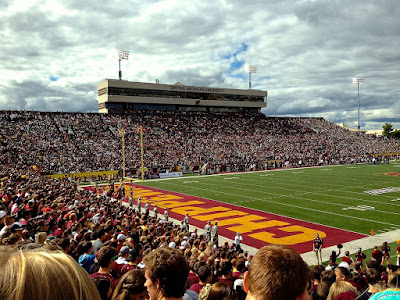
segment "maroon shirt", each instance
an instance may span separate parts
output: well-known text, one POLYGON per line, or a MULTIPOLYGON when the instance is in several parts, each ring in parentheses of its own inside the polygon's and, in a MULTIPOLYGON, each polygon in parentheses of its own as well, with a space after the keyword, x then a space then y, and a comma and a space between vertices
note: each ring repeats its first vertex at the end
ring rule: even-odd
POLYGON ((374 250, 371 255, 380 265, 382 263, 382 259, 384 255, 381 251, 377 249, 378 250, 374 250))

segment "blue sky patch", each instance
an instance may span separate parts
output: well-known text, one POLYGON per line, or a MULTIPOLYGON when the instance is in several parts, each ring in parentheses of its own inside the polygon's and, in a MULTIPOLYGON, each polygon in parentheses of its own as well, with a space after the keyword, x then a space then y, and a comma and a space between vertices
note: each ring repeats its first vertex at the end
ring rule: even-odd
POLYGON ((55 75, 50 75, 49 78, 49 80, 54 82, 58 80, 60 78, 53 76, 55 75))

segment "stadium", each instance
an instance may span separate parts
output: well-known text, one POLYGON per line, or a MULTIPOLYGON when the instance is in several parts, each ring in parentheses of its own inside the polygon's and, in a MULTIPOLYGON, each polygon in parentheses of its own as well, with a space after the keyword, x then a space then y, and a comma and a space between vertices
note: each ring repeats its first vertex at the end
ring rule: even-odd
POLYGON ((400 173, 400 140, 350 131, 322 118, 302 117, 269 117, 260 112, 266 105, 267 91, 199 87, 174 84, 145 83, 106 79, 98 84, 98 113, 77 113, 26 111, 0 111, 2 221, 1 244, 14 246, 33 241, 38 232, 44 232, 47 238, 43 243, 67 247, 70 255, 77 260, 83 254, 81 248, 84 242, 97 241, 115 247, 118 251, 126 246, 136 253, 147 253, 155 247, 165 245, 182 250, 188 261, 197 261, 198 257, 223 255, 231 258, 238 254, 246 259, 264 245, 277 244, 288 245, 297 251, 310 266, 317 262, 312 244, 317 233, 323 240, 322 257, 324 265, 335 266, 342 258, 332 260, 332 252, 347 251, 357 260, 358 248, 366 249, 369 258, 373 247, 388 242, 392 249, 386 263, 396 264, 396 242, 400 236, 400 188, 398 184, 400 173), (218 233, 207 239, 207 224, 218 226, 218 233), (100 232, 106 234, 108 238, 99 237, 100 232), (243 238, 238 243, 236 233, 243 238))

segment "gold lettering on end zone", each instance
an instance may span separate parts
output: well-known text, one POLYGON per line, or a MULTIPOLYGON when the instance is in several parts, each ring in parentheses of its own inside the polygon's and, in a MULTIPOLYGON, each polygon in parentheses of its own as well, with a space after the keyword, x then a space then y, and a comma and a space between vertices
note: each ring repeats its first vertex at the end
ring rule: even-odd
POLYGON ((263 232, 251 234, 249 236, 262 241, 272 244, 277 244, 292 245, 305 242, 312 241, 314 238, 316 233, 320 233, 319 234, 321 238, 325 238, 326 234, 322 231, 311 229, 302 226, 296 225, 291 226, 283 227, 277 229, 286 232, 301 232, 297 234, 279 238, 280 237, 275 237, 274 238, 275 234, 268 232, 263 232))

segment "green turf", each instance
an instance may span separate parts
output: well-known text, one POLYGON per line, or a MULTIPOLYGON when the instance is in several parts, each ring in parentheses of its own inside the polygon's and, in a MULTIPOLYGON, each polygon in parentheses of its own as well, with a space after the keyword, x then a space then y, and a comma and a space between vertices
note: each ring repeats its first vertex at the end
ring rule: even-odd
POLYGON ((352 165, 296 169, 246 173, 225 174, 220 176, 197 175, 170 180, 148 181, 139 184, 151 187, 155 187, 257 209, 264 211, 294 218, 367 234, 373 230, 376 234, 400 228, 400 192, 393 192, 380 195, 370 195, 364 192, 369 190, 393 187, 400 187, 400 177, 384 175, 389 172, 400 172, 400 164, 391 164, 389 165, 352 165))

